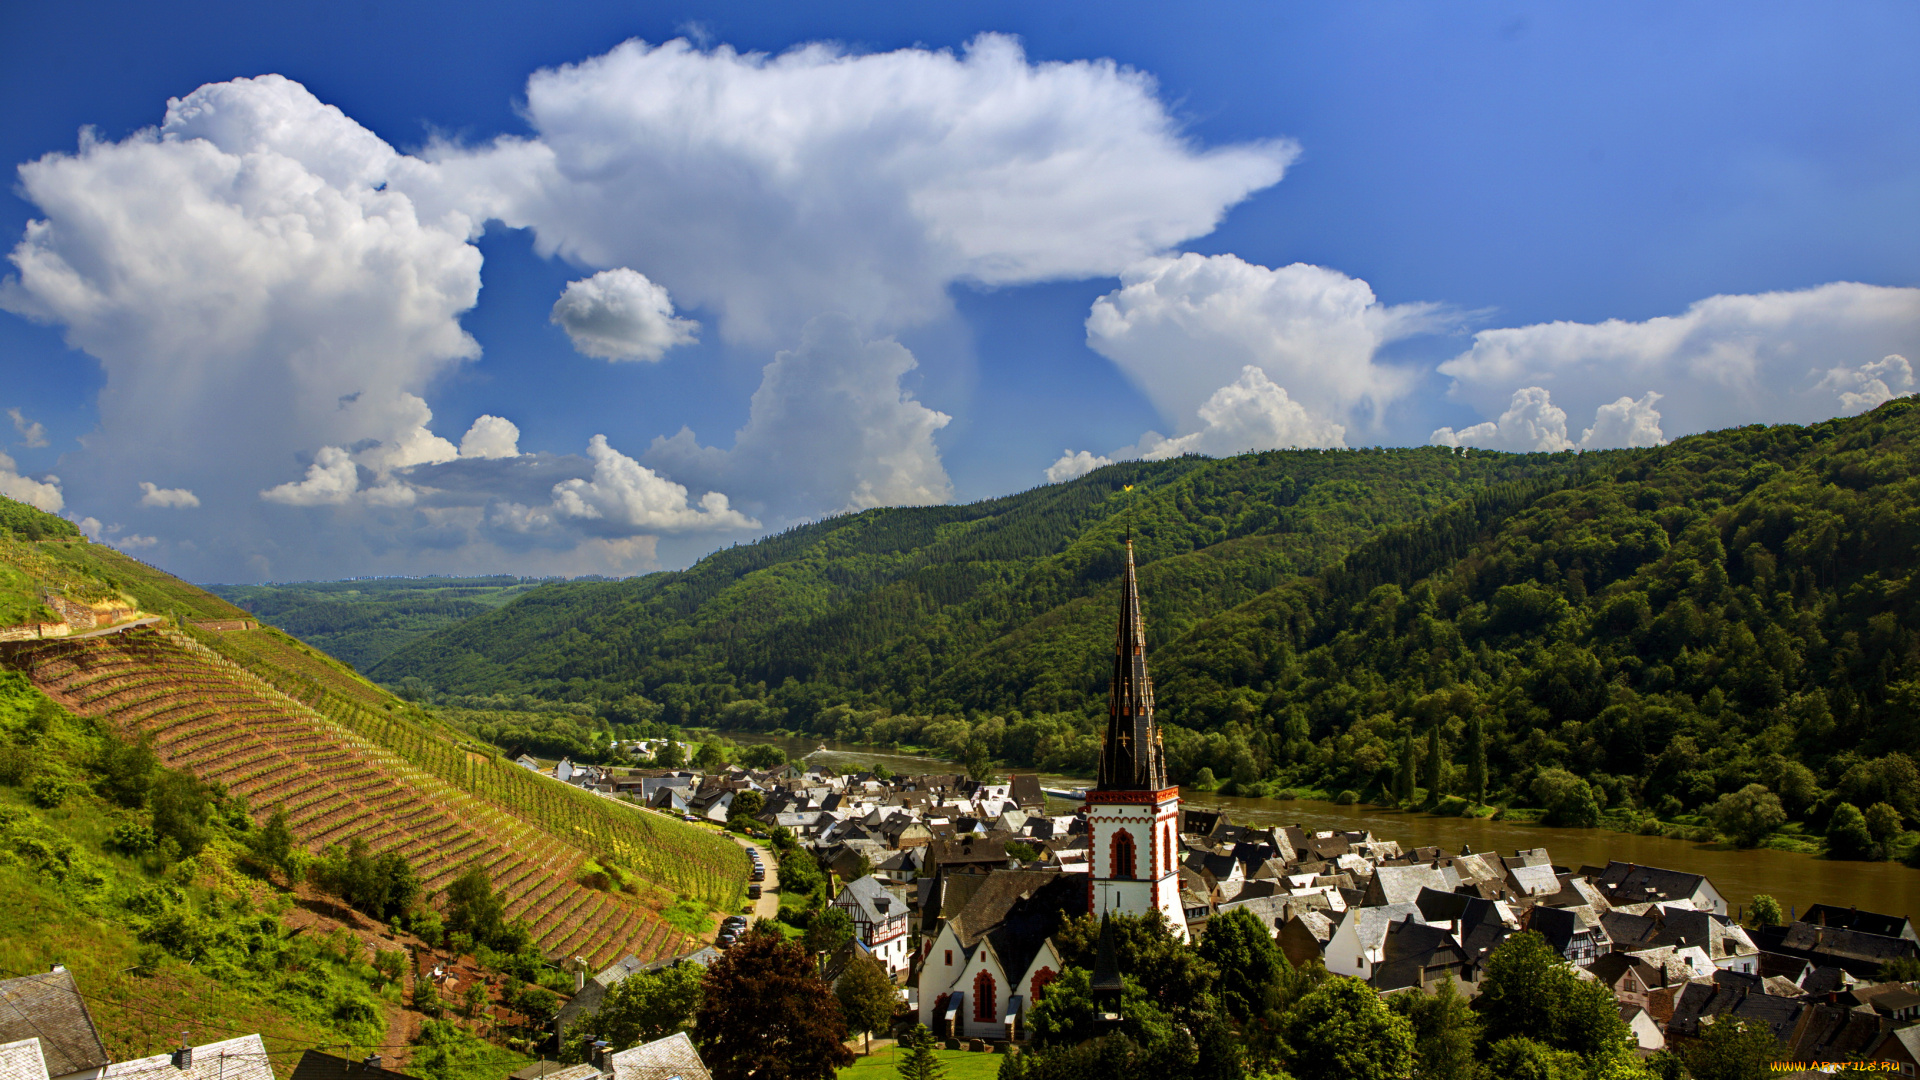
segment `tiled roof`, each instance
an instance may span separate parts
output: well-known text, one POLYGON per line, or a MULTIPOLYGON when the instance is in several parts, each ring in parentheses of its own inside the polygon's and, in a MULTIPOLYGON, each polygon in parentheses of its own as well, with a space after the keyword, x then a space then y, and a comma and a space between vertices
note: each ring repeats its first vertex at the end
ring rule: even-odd
POLYGON ((194 1047, 191 1067, 185 1070, 175 1069, 169 1053, 107 1065, 101 1080, 274 1080, 274 1074, 262 1040, 257 1034, 194 1047))
POLYGON ((396 1072, 358 1060, 343 1058, 310 1049, 303 1054, 293 1071, 291 1080, 410 1080, 407 1074, 396 1072))
POLYGON ((679 1033, 614 1054, 610 1059, 614 1080, 711 1080, 711 1076, 686 1032, 679 1033))
POLYGON ((0 1041, 8 1042, 38 1037, 49 1075, 56 1077, 107 1065, 110 1060, 71 972, 62 969, 0 982, 0 1041))
POLYGON ((29 1038, 0 1045, 0 1080, 49 1080, 38 1038, 29 1038))

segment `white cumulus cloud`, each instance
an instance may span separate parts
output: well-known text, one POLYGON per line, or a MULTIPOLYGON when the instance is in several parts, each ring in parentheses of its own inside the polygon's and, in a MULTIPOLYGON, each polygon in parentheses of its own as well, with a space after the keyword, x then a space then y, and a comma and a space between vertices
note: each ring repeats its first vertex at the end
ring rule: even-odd
POLYGON ((1113 463, 1113 459, 1083 450, 1077 452, 1069 449, 1063 451, 1062 457, 1057 460, 1044 471, 1049 483, 1056 483, 1079 478, 1097 469, 1113 463))
POLYGON ((566 330, 576 350, 587 356, 611 360, 658 361, 669 348, 697 340, 698 322, 676 317, 667 291, 638 272, 621 266, 568 284, 552 310, 551 321, 566 330))
POLYGON ((512 458, 518 455, 519 428, 506 418, 490 415, 478 416, 461 440, 458 456, 465 459, 493 459, 512 458))
POLYGON ((142 492, 138 505, 151 508, 191 508, 200 506, 200 500, 192 491, 184 488, 161 488, 151 482, 143 481, 138 484, 142 492))
POLYGON ((1500 418, 1458 430, 1446 426, 1431 433, 1431 444, 1457 447, 1466 446, 1515 452, 1556 452, 1569 449, 1600 449, 1662 445, 1667 441, 1661 430, 1661 413, 1654 407, 1663 395, 1650 391, 1638 400, 1625 395, 1596 409, 1594 424, 1585 430, 1577 443, 1568 437, 1567 412, 1553 403, 1549 391, 1540 387, 1526 387, 1515 391, 1500 418))
POLYGON ((0 494, 6 497, 49 513, 56 513, 64 508, 65 502, 58 477, 48 476, 39 481, 19 474, 15 460, 4 452, 0 450, 0 494))
POLYGON ((46 437, 44 425, 38 422, 26 420, 20 408, 9 408, 7 413, 21 439, 21 444, 29 449, 46 447, 50 444, 46 437))
POLYGON ((1095 301, 1086 323, 1088 345, 1117 364, 1169 421, 1189 422, 1209 400, 1211 390, 1239 381, 1245 368, 1256 367, 1310 414, 1354 424, 1356 411, 1376 422, 1380 408, 1410 392, 1418 377, 1414 372, 1378 362, 1374 355, 1387 342, 1436 328, 1445 316, 1435 305, 1382 305, 1366 282, 1323 267, 1295 264, 1275 269, 1248 263, 1234 255, 1203 256, 1191 253, 1139 261, 1121 274, 1121 287, 1095 301))
POLYGON ((594 435, 586 452, 594 464, 592 479, 572 479, 553 487, 553 508, 564 517, 605 521, 632 530, 682 531, 700 529, 756 529, 760 523, 732 509, 725 494, 709 491, 695 504, 689 502, 687 487, 666 479, 611 447, 603 435, 594 435))
POLYGON ((933 436, 952 419, 917 400, 901 382, 918 364, 910 351, 892 339, 868 340, 846 315, 823 315, 808 322, 798 348, 779 352, 764 369, 762 382, 752 398, 750 415, 730 451, 700 446, 693 432, 685 427, 671 439, 656 439, 646 458, 666 473, 734 492, 741 499, 791 517, 888 505, 923 505, 950 501, 953 491, 933 436))
POLYGON ((359 488, 358 471, 349 453, 341 447, 327 446, 321 448, 308 468, 304 479, 281 484, 260 493, 261 499, 293 506, 341 505, 348 502, 359 488))
POLYGON ((1818 385, 1820 389, 1832 390, 1837 394, 1843 413, 1854 414, 1870 410, 1895 397, 1911 392, 1914 386, 1912 368, 1907 358, 1897 354, 1890 354, 1877 361, 1862 364, 1854 368, 1833 368, 1828 370, 1818 385))
POLYGON ((1185 435, 1169 439, 1151 432, 1140 442, 1141 457, 1145 460, 1162 460, 1193 452, 1222 457, 1249 451, 1294 447, 1345 447, 1344 426, 1314 417, 1282 387, 1274 383, 1258 366, 1246 365, 1237 380, 1215 391, 1196 411, 1203 426, 1185 435))
POLYGON ((1439 365, 1440 372, 1453 378, 1450 394, 1488 415, 1504 405, 1514 386, 1543 387, 1576 415, 1616 400, 1622 392, 1647 388, 1659 393, 1667 434, 1676 435, 1753 422, 1810 422, 1860 407, 1900 378, 1900 368, 1879 358, 1912 352, 1920 343, 1920 290, 1840 282, 1799 291, 1715 296, 1694 303, 1682 314, 1634 322, 1614 320, 1594 324, 1558 322, 1478 332, 1471 349, 1439 365))
POLYGON ((1105 275, 1213 229, 1230 206, 1279 180, 1298 148, 1279 140, 1203 149, 1184 134, 1147 75, 1107 61, 1030 62, 1014 38, 986 33, 958 52, 915 48, 861 55, 830 44, 810 44, 776 56, 629 40, 600 57, 536 73, 527 84, 524 113, 537 134, 469 149, 443 146, 433 149, 440 201, 485 205, 484 213, 535 231, 539 249, 596 268, 639 267, 681 301, 717 312, 724 337, 773 345, 821 311, 844 311, 864 328, 904 326, 948 313, 947 285, 961 279, 1001 285, 1105 275))

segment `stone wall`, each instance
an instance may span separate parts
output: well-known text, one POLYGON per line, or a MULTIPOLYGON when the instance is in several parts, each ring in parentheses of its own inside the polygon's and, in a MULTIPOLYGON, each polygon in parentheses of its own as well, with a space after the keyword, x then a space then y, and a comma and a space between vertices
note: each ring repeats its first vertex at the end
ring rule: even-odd
POLYGON ((250 620, 196 620, 191 624, 196 628, 209 631, 219 632, 253 630, 258 628, 257 622, 250 620))

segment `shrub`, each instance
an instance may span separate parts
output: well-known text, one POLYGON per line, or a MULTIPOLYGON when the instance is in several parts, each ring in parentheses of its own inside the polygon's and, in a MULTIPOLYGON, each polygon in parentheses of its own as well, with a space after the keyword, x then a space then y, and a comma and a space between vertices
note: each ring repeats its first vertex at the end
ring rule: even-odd
POLYGON ((153 850, 156 845, 156 838, 152 829, 145 824, 136 822, 125 822, 116 826, 112 832, 110 841, 111 845, 121 851, 131 855, 139 855, 153 850))
POLYGON ((1766 836, 1786 823, 1787 817, 1778 797, 1761 784, 1750 784, 1739 791, 1723 795, 1711 810, 1711 817, 1716 827, 1734 839, 1738 847, 1756 847, 1766 836))
POLYGON ((1862 860, 1879 858, 1878 850, 1864 815, 1855 805, 1843 802, 1833 811, 1826 834, 1829 858, 1836 859, 1862 860))
POLYGON ((1352 789, 1345 789, 1338 793, 1333 801, 1339 805, 1353 805, 1359 802, 1359 796, 1358 792, 1352 789))
POLYGON ((58 776, 46 775, 33 780, 29 786, 29 796, 36 805, 46 809, 56 807, 64 801, 71 787, 66 780, 58 776))

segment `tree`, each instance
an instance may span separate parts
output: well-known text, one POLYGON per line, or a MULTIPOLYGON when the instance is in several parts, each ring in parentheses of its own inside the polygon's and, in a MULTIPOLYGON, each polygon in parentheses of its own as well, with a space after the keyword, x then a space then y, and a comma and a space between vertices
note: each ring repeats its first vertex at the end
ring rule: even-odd
POLYGON ((923 1025, 915 1024, 899 1043, 906 1052, 898 1057, 897 1072, 902 1080, 946 1080, 946 1069, 935 1053, 936 1040, 932 1032, 923 1025))
POLYGON ((1541 770, 1532 784, 1531 791, 1536 802, 1546 810, 1545 823, 1558 827, 1591 827, 1598 824, 1600 807, 1590 784, 1585 780, 1562 769, 1550 768, 1541 770))
POLYGON ((853 933, 852 921, 844 909, 831 906, 815 915, 805 933, 804 942, 808 952, 830 956, 834 954, 851 940, 853 933))
POLYGON ((739 763, 745 767, 761 770, 777 768, 789 762, 788 755, 781 747, 770 744, 758 744, 745 748, 738 756, 739 763))
POLYGON ((1592 1061, 1626 1054, 1631 1036, 1609 991, 1599 982, 1581 980, 1539 934, 1528 930, 1510 937, 1490 954, 1477 1003, 1484 1027, 1484 1040, 1491 1044, 1510 1037, 1535 1039, 1551 1049, 1570 1051, 1592 1061))
POLYGON ((1455 991, 1453 981, 1447 978, 1433 994, 1409 993, 1394 995, 1388 1005, 1396 1014, 1406 1018, 1412 1026, 1419 1080, 1474 1080, 1477 1074, 1475 1052, 1481 1024, 1466 1000, 1455 991))
POLYGON ((735 793, 729 807, 730 815, 754 818, 761 812, 765 804, 764 794, 750 790, 743 790, 735 793))
POLYGON ((597 1013, 583 1017, 569 1028, 561 1042, 562 1059, 570 1063, 584 1062, 594 1041, 603 1040, 616 1052, 688 1029, 701 1003, 705 971, 697 964, 683 963, 647 972, 637 972, 609 988, 597 1013))
POLYGON ((1486 803, 1488 778, 1487 754, 1484 719, 1476 714, 1469 722, 1468 729, 1469 744, 1467 768, 1467 782, 1474 801, 1478 804, 1486 803))
POLYGON ((703 772, 714 772, 724 767, 726 763, 726 754, 724 748, 716 741, 709 740, 701 743, 694 757, 693 762, 696 768, 703 772))
POLYGON ((189 773, 173 770, 161 770, 156 775, 148 796, 152 812, 154 832, 158 838, 174 840, 185 855, 196 854, 209 839, 208 824, 214 801, 214 791, 189 773))
POLYGON ((1747 926, 1754 929, 1780 925, 1784 922, 1784 913, 1781 906, 1775 898, 1766 894, 1755 895, 1747 906, 1746 917, 1747 926))
POLYGON ((1699 1041, 1679 1048, 1677 1052, 1695 1080, 1759 1080, 1770 1075, 1773 1063, 1783 1057, 1785 1052, 1771 1030, 1763 1024, 1722 1016, 1710 1025, 1704 1025, 1699 1041))
POLYGON ((1718 830, 1735 839, 1738 846, 1744 848, 1756 847, 1766 836, 1786 823, 1787 816, 1778 797, 1761 784, 1750 784, 1738 791, 1722 795, 1711 811, 1711 816, 1718 830))
POLYGON ((470 1021, 476 1018, 485 1006, 488 999, 484 984, 479 979, 469 984, 462 994, 463 1010, 465 1014, 470 1021))
POLYGON ((845 1047, 846 1024, 837 1001, 817 973, 811 956, 769 927, 757 925, 707 969, 700 1006, 696 1012, 694 1038, 702 1058, 716 1080, 832 1080, 837 1070, 851 1064, 855 1056, 845 1047))
POLYGON ((1507 1080, 1586 1080, 1589 1074, 1578 1055, 1562 1050, 1555 1050, 1536 1040, 1512 1035, 1491 1045, 1487 1054, 1486 1075, 1507 1080))
POLYGON ((300 875, 305 853, 299 850, 289 826, 287 815, 283 807, 276 807, 265 826, 253 832, 246 840, 249 856, 256 865, 264 869, 278 869, 291 881, 300 875))
POLYGON ((1436 723, 1429 730, 1425 755, 1423 762, 1428 802, 1436 802, 1444 795, 1445 777, 1445 763, 1442 752, 1440 725, 1436 723))
POLYGON ((475 865, 452 882, 446 890, 447 904, 446 928, 449 933, 465 933, 475 942, 492 943, 501 937, 505 928, 505 907, 503 901, 492 891, 490 880, 482 867, 475 865))
POLYGON ((1208 923, 1198 949, 1199 955, 1219 970, 1214 992, 1221 1004, 1236 1022, 1243 1023, 1266 1010, 1270 999, 1289 965, 1262 921, 1249 910, 1239 907, 1214 917, 1208 923))
MULTIPOLYGON (((1116 960, 1122 974, 1137 979, 1147 997, 1157 1008, 1170 1012, 1192 1008, 1211 992, 1219 974, 1214 965, 1173 935, 1162 916, 1156 912, 1139 915, 1116 913, 1105 917, 1111 928, 1116 960)), ((1063 921, 1054 941, 1065 965, 1093 970, 1103 920, 1090 914, 1063 921)))
POLYGON ((835 985, 835 994, 850 1030, 863 1033, 866 1038, 866 1053, 871 1053, 871 1032, 885 1029, 891 1022, 898 997, 883 964, 869 956, 860 956, 850 963, 835 985))
POLYGON ((1296 1080, 1399 1080, 1410 1075, 1414 1062, 1414 1034, 1410 1021, 1389 1011, 1372 989, 1358 980, 1335 976, 1302 999, 1282 1021, 1281 1036, 1292 1052, 1287 1066, 1296 1080))
POLYGON ((1396 799, 1401 802, 1406 802, 1412 799, 1417 780, 1417 754, 1410 730, 1403 734, 1395 792, 1396 799))
POLYGON ((659 747, 652 764, 657 768, 666 769, 677 769, 685 762, 684 751, 678 742, 670 737, 659 747))
POLYGON ((1826 834, 1827 854, 1830 859, 1853 860, 1878 859, 1879 853, 1863 814, 1854 804, 1842 802, 1832 812, 1826 834))
POLYGON ((1886 802, 1878 802, 1867 808, 1864 813, 1864 823, 1874 842, 1884 848, 1903 832, 1901 814, 1896 808, 1886 802))
POLYGON ((96 762, 97 786, 101 793, 124 807, 135 809, 145 806, 160 764, 151 747, 150 737, 143 733, 134 741, 125 740, 109 732, 96 762))

